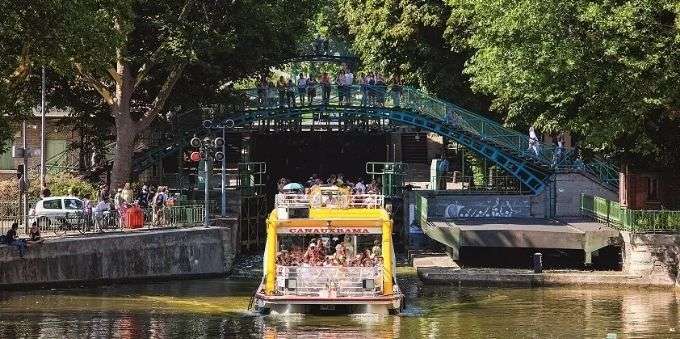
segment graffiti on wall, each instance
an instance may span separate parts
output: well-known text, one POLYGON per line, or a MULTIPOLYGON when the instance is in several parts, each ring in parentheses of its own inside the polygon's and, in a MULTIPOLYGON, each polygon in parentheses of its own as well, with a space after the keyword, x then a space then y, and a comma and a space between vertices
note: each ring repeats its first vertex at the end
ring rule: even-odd
POLYGON ((528 198, 516 196, 498 197, 499 196, 491 197, 473 196, 467 197, 458 196, 454 197, 437 197, 437 202, 431 212, 430 217, 449 218, 492 218, 515 217, 530 217, 530 203, 528 198))

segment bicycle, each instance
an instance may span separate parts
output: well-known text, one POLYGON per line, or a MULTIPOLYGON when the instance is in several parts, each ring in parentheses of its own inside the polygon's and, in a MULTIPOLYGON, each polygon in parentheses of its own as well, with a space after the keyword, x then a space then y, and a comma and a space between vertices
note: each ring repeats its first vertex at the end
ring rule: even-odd
POLYGON ((105 211, 95 218, 95 227, 99 233, 103 233, 111 231, 115 231, 119 229, 118 221, 118 217, 117 213, 110 211, 105 211))

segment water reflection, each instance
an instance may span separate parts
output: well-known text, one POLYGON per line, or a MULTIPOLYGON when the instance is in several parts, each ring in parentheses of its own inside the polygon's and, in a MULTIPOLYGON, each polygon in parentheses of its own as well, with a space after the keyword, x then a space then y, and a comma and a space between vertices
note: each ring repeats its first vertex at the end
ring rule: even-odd
POLYGON ((245 311, 255 284, 213 280, 188 281, 90 288, 0 293, 0 337, 19 338, 99 338, 103 337, 132 338, 204 337, 241 338, 394 338, 605 338, 609 332, 619 337, 666 338, 678 337, 679 305, 675 291, 658 290, 552 288, 546 289, 433 287, 427 286, 403 286, 410 291, 405 312, 400 316, 382 316, 362 315, 325 317, 297 315, 260 316, 245 311))

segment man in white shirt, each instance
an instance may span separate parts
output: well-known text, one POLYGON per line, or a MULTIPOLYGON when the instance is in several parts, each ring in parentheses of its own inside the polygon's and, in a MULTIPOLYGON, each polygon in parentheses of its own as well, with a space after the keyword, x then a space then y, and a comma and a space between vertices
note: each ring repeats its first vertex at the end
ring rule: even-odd
POLYGON ((95 225, 99 227, 101 227, 104 215, 104 213, 110 211, 110 205, 108 199, 99 202, 94 209, 93 212, 95 220, 95 225))
POLYGON ((345 98, 347 105, 350 105, 352 100, 351 91, 353 83, 354 77, 353 73, 351 71, 347 71, 344 78, 345 92, 345 98))
POLYGON ((346 91, 345 88, 345 81, 346 83, 345 77, 345 73, 346 72, 342 71, 338 74, 336 81, 336 82, 338 89, 338 103, 341 105, 345 104, 344 103, 344 96, 346 91))
POLYGON ((300 73, 297 82, 298 95, 300 99, 300 104, 302 107, 305 103, 305 99, 307 87, 307 78, 305 78, 303 73, 300 73))

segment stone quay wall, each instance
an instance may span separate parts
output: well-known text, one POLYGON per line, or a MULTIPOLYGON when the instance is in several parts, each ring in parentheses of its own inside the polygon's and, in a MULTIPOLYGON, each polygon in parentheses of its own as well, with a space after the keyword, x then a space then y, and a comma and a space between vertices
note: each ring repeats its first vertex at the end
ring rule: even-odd
POLYGON ((680 234, 636 234, 628 232, 620 232, 623 239, 624 248, 622 252, 623 260, 623 268, 624 272, 630 275, 644 277, 647 282, 651 285, 664 285, 680 287, 680 275, 678 274, 680 262, 680 234))
POLYGON ((33 286, 78 283, 101 283, 130 280, 155 279, 225 275, 231 270, 238 247, 238 237, 235 226, 225 227, 197 228, 158 230, 50 239, 39 245, 31 246, 24 258, 20 258, 16 248, 4 245, 0 247, 0 289, 15 286, 33 286))

